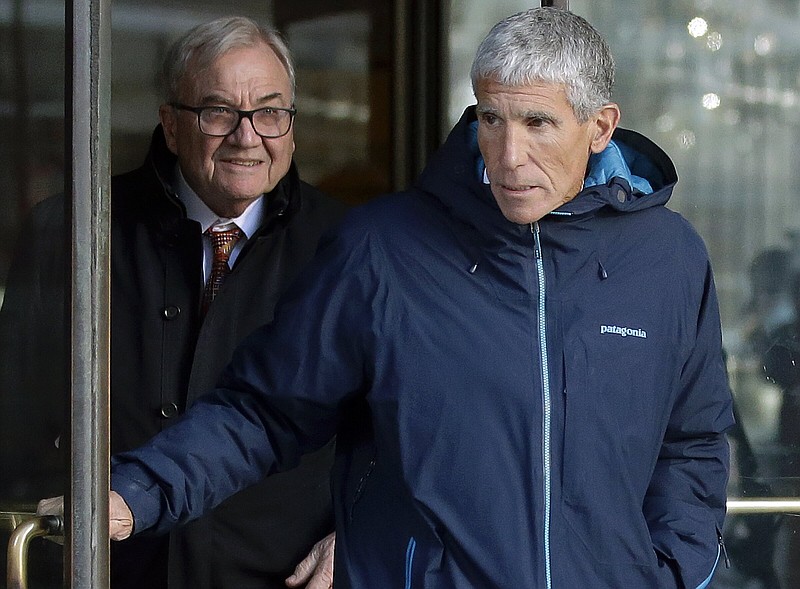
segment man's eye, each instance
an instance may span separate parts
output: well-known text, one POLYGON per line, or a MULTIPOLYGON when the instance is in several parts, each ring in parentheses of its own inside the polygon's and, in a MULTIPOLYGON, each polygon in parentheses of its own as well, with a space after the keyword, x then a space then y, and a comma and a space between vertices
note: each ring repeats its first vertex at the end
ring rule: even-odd
POLYGON ((498 120, 498 117, 490 113, 484 113, 481 115, 481 119, 483 123, 490 126, 496 124, 498 120))
POLYGON ((259 110, 259 113, 263 115, 270 116, 275 115, 277 111, 270 107, 266 107, 259 110))
POLYGON ((209 107, 205 110, 211 115, 218 116, 222 115, 223 116, 228 114, 232 111, 225 107, 209 107))
POLYGON ((528 127, 542 127, 546 125, 551 121, 545 118, 536 117, 528 120, 528 127))

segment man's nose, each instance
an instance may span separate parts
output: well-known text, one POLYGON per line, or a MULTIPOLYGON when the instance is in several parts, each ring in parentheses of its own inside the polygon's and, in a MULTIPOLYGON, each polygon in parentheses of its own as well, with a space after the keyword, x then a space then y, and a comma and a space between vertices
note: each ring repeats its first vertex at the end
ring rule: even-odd
POLYGON ((507 127, 501 140, 501 163, 510 168, 514 168, 523 164, 525 160, 525 150, 524 143, 518 132, 511 127, 507 127))
POLYGON ((262 139, 260 135, 255 130, 252 122, 248 117, 242 116, 237 127, 228 137, 228 139, 237 145, 244 146, 255 146, 260 144, 262 139))

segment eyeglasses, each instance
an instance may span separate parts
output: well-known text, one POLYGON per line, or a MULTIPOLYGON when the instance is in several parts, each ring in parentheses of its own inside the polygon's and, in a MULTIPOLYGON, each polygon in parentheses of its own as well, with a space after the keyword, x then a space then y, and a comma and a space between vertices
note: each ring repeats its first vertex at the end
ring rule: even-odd
POLYGON ((199 129, 203 134, 216 137, 225 137, 235 132, 241 123, 242 118, 247 118, 257 134, 264 138, 277 138, 286 135, 289 131, 296 112, 295 108, 266 107, 248 111, 219 106, 199 107, 193 107, 178 103, 171 103, 172 108, 192 112, 197 115, 199 129))

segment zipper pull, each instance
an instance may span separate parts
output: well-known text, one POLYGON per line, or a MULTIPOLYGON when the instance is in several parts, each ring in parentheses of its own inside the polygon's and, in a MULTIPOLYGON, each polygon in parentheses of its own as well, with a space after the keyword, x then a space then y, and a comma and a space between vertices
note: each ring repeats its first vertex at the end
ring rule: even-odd
POLYGON ((530 224, 531 232, 534 238, 535 251, 535 255, 536 259, 541 260, 542 258, 541 245, 539 235, 540 237, 540 228, 537 220, 530 224))
POLYGON ((722 535, 719 529, 717 529, 718 541, 721 551, 724 557, 724 562, 727 569, 731 569, 731 564, 727 552, 722 535))
POLYGON ((599 276, 601 280, 605 280, 608 279, 608 274, 601 261, 598 261, 599 267, 599 276))

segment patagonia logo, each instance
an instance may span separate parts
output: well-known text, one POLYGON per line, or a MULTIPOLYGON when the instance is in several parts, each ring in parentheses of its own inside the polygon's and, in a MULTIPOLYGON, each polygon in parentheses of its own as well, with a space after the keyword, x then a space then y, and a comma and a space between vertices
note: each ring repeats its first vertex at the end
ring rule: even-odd
POLYGON ((635 329, 611 325, 600 325, 600 334, 610 334, 619 335, 623 337, 631 336, 646 339, 647 335, 646 331, 639 329, 635 329))

